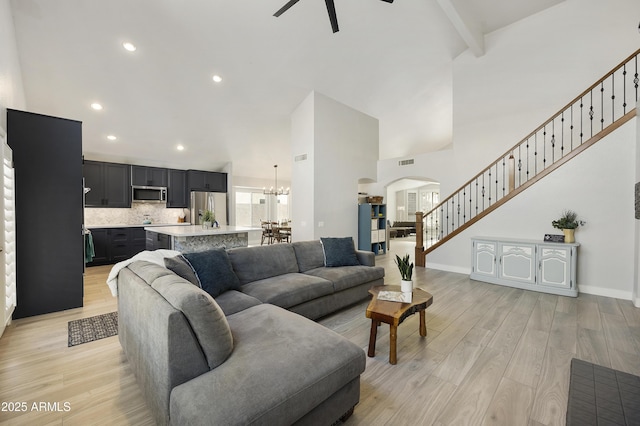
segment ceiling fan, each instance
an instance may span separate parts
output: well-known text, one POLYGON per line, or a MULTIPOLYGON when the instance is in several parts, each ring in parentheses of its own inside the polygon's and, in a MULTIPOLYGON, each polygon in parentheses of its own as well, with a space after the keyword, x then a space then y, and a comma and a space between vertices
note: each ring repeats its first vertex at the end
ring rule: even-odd
MULTIPOLYGON (((325 0, 326 5, 333 32, 335 33, 339 31, 336 13, 335 7, 334 0, 325 0)), ((290 0, 280 9, 272 16, 278 17, 288 10, 290 8, 300 0, 290 0)), ((394 0, 381 0, 392 4, 394 0)))

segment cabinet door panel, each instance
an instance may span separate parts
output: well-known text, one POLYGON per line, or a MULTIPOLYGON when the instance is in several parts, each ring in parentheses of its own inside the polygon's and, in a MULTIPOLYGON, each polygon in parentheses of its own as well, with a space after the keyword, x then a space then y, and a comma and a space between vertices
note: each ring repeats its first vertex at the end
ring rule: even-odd
POLYGON ((108 207, 131 207, 131 196, 130 173, 128 165, 111 163, 105 163, 104 169, 105 189, 105 199, 106 197, 108 207))
POLYGON ((104 201, 104 187, 102 174, 103 172, 103 167, 102 163, 98 163, 87 161, 85 161, 83 165, 83 170, 84 184, 86 188, 90 188, 89 192, 85 194, 85 206, 90 207, 99 207, 103 206, 104 201))
POLYGON ((505 279, 535 283, 535 246, 520 244, 514 245, 502 244, 501 249, 502 252, 500 262, 500 277, 505 279))
POLYGON ((187 190, 186 171, 182 170, 168 170, 167 208, 184 208, 188 207, 187 190))
POLYGON ((497 244, 492 242, 486 242, 476 241, 474 247, 473 253, 474 259, 474 274, 495 277, 497 276, 496 263, 496 254, 497 244))
POLYGON ((540 284, 557 287, 571 288, 571 249, 563 247, 541 247, 539 257, 540 279, 540 284))

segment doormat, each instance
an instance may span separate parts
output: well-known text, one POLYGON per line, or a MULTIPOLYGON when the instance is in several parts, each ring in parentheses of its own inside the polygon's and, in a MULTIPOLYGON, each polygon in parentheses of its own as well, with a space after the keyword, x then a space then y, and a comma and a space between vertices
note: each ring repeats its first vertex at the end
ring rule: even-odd
POLYGON ((118 312, 112 312, 106 314, 70 321, 68 323, 68 347, 70 347, 89 342, 113 336, 118 334, 118 312))
POLYGON ((601 425, 640 425, 640 377, 573 358, 571 364, 569 394, 566 421, 566 426, 601 425))

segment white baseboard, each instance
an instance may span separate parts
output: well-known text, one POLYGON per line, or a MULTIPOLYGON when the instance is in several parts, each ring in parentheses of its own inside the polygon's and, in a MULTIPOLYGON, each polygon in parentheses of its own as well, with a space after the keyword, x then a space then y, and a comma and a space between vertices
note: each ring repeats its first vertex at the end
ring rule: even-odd
POLYGON ((470 268, 460 267, 456 266, 433 263, 432 263, 427 260, 426 265, 427 268, 445 271, 458 273, 465 274, 469 275, 471 271, 470 268))
MULTIPOLYGON (((632 300, 632 292, 628 291, 616 290, 599 287, 578 285, 578 289, 580 293, 584 293, 594 295, 607 297, 625 300, 632 300)), ((633 301, 635 306, 639 306, 640 299, 633 301)))

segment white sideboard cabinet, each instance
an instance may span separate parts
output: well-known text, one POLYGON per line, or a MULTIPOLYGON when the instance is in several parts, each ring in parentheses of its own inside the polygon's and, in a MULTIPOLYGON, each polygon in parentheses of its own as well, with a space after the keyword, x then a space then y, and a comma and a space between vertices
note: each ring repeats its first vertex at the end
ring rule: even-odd
POLYGON ((552 243, 527 240, 520 240, 505 238, 481 237, 472 237, 472 267, 470 278, 476 280, 524 289, 574 297, 578 295, 576 279, 577 249, 580 244, 574 243, 552 243))

